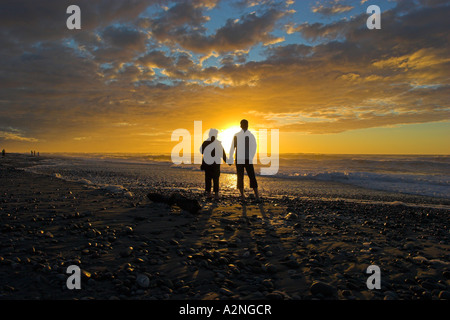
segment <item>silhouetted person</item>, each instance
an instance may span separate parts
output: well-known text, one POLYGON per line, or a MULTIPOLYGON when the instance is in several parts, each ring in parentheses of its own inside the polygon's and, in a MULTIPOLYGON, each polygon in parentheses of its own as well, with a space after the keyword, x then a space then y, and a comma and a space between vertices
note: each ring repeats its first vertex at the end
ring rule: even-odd
POLYGON ((244 119, 239 123, 242 130, 234 135, 230 151, 228 164, 231 165, 233 162, 233 156, 236 149, 236 155, 237 185, 241 195, 242 200, 245 200, 244 191, 244 170, 245 168, 250 181, 250 186, 254 191, 256 199, 259 200, 258 188, 253 163, 253 159, 256 153, 256 140, 253 134, 248 129, 248 121, 244 119))
POLYGON ((211 194, 212 181, 214 186, 213 190, 215 194, 215 199, 218 199, 219 195, 219 188, 220 166, 222 159, 226 162, 226 154, 221 143, 217 138, 218 130, 214 129, 210 129, 209 134, 208 140, 204 141, 201 147, 201 153, 203 154, 203 158, 202 162, 201 169, 205 171, 205 192, 208 198, 211 194))
POLYGON ((2 152, 2 156, 5 157, 6 153, 5 149, 3 149, 2 152))

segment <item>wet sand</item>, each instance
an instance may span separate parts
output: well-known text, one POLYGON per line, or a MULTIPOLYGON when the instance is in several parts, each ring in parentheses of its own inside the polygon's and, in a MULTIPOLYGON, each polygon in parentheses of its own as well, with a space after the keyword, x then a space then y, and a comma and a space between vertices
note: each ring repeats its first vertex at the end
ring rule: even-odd
POLYGON ((144 197, 127 197, 49 176, 35 174, 17 169, 28 164, 25 160, 1 160, 0 171, 0 300, 25 299, 68 300, 72 299, 193 300, 235 299, 256 300, 266 299, 285 300, 379 300, 450 299, 450 262, 449 210, 377 203, 365 203, 289 197, 266 197, 260 204, 249 199, 244 205, 235 194, 226 194, 217 202, 196 194, 203 209, 194 215, 175 206, 152 202, 144 197), (69 290, 66 285, 68 265, 77 265, 82 269, 81 290, 69 290), (366 268, 375 264, 381 269, 381 289, 368 290, 366 268))

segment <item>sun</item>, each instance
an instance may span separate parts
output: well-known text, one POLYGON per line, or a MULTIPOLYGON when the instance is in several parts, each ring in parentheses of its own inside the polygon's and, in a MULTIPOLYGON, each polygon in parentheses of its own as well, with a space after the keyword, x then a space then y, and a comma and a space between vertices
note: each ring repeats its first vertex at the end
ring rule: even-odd
POLYGON ((218 136, 218 140, 222 142, 222 145, 227 154, 228 153, 231 147, 232 142, 234 135, 240 131, 242 129, 238 126, 233 126, 219 132, 218 136))

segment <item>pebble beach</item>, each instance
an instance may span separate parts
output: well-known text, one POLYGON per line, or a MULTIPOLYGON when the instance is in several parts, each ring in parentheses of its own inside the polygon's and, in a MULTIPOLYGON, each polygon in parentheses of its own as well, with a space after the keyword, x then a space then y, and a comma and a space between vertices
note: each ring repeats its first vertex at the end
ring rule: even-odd
POLYGON ((235 193, 224 193, 219 201, 206 198, 200 193, 190 192, 185 195, 198 200, 201 209, 193 214, 175 205, 154 202, 143 196, 129 197, 47 175, 41 175, 22 170, 29 164, 25 156, 9 155, 0 164, 0 299, 5 300, 302 300, 450 300, 450 259, 449 211, 446 206, 431 207, 392 202, 388 203, 336 200, 303 197, 263 195, 260 203, 250 197, 244 204, 235 193), (81 267, 81 290, 67 289, 67 269, 71 264, 81 267), (368 289, 366 282, 369 276, 366 271, 371 264, 381 269, 381 289, 368 289))

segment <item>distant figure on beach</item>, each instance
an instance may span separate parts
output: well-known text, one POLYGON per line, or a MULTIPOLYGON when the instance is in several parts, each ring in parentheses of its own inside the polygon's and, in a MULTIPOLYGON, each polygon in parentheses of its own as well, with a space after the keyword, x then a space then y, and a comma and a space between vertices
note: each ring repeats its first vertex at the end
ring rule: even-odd
POLYGON ((5 149, 3 149, 2 152, 2 156, 5 157, 6 153, 5 149))
POLYGON ((239 123, 242 130, 234 135, 229 155, 229 165, 233 164, 233 156, 236 149, 236 158, 237 182, 237 188, 240 192, 242 201, 245 201, 244 188, 244 169, 245 169, 250 180, 250 186, 254 191, 256 199, 259 201, 258 187, 253 164, 253 159, 256 153, 256 148, 257 146, 255 137, 248 129, 248 121, 244 119, 239 123))
POLYGON ((205 171, 205 192, 208 197, 212 196, 211 195, 211 191, 212 183, 213 181, 213 190, 215 194, 216 201, 219 197, 219 187, 220 167, 222 159, 226 162, 227 159, 226 154, 220 141, 217 140, 218 130, 216 129, 210 129, 208 139, 202 143, 201 150, 200 150, 203 155, 201 169, 205 171))

